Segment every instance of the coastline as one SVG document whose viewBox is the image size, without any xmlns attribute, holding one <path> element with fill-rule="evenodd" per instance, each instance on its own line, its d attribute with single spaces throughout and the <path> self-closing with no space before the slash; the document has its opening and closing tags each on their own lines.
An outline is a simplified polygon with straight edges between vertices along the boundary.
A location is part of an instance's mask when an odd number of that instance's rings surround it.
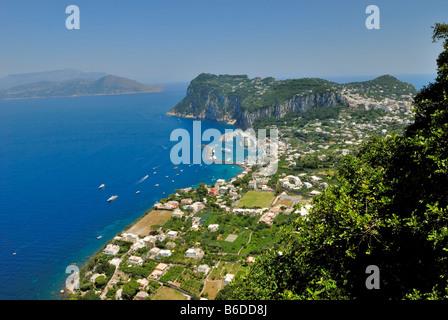
<svg viewBox="0 0 448 320">
<path fill-rule="evenodd" d="M 160 86 L 160 90 L 147 91 L 139 92 L 132 92 L 110 93 L 104 93 L 92 94 L 80 95 L 58 96 L 43 96 L 29 97 L 7 98 L 0 98 L 0 102 L 2 100 L 9 101 L 18 100 L 37 99 L 58 98 L 70 98 L 85 97 L 100 96 L 104 96 L 125 95 L 143 94 L 148 93 L 157 93 L 164 92 L 164 88 Z"/>
<path fill-rule="evenodd" d="M 116 233 L 115 236 L 132 229 L 134 227 L 145 218 L 149 218 L 148 215 L 155 211 L 162 211 L 164 210 L 154 209 L 154 205 L 144 211 L 142 215 Z M 104 244 L 83 262 L 83 263 L 78 266 L 81 273 L 88 264 L 94 257 L 101 253 L 108 244 L 108 243 L 114 239 L 112 238 L 107 240 L 105 244 Z M 235 178 L 245 170 L 250 170 L 250 166 L 246 163 L 246 159 L 243 164 L 231 163 L 232 164 L 222 163 L 216 163 L 219 164 L 223 164 L 229 166 L 238 166 L 241 170 L 232 176 L 228 178 L 228 182 Z M 65 284 L 61 284 L 59 293 L 58 297 L 62 299 L 66 299 L 67 295 L 75 293 L 69 290 L 68 290 Z M 198 181 L 195 185 L 199 185 L 201 183 L 205 183 L 202 181 Z M 156 202 L 160 201 L 163 198 L 159 198 Z M 75 262 L 73 265 L 77 265 Z M 178 187 L 174 190 L 179 189 Z"/>
</svg>

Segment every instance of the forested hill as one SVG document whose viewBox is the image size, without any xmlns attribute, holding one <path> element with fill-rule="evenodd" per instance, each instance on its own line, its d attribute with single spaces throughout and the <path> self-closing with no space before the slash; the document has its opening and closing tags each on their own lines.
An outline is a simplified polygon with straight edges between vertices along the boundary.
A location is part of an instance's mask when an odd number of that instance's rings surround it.
<svg viewBox="0 0 448 320">
<path fill-rule="evenodd" d="M 256 120 L 265 117 L 281 118 L 292 112 L 305 112 L 311 108 L 324 106 L 329 107 L 340 105 L 349 105 L 351 100 L 361 103 L 379 105 L 386 99 L 393 101 L 410 101 L 417 91 L 412 85 L 405 83 L 390 75 L 382 76 L 370 81 L 341 84 L 317 78 L 309 78 L 282 80 L 277 80 L 271 77 L 249 79 L 248 75 L 216 75 L 203 73 L 192 80 L 187 90 L 187 95 L 167 114 L 185 117 L 201 118 L 233 122 L 244 129 L 252 126 Z"/>
</svg>

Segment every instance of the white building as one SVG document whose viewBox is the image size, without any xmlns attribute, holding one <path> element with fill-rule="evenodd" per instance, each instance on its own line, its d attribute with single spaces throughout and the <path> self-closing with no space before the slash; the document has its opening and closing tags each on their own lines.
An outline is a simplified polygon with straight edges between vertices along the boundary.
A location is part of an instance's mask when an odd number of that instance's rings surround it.
<svg viewBox="0 0 448 320">
<path fill-rule="evenodd" d="M 218 186 L 223 185 L 227 182 L 226 181 L 225 179 L 218 179 L 215 184 L 215 186 Z"/>
<path fill-rule="evenodd" d="M 170 231 L 166 234 L 169 239 L 175 239 L 177 237 L 178 233 L 178 231 Z"/>
<path fill-rule="evenodd" d="M 217 231 L 219 227 L 219 224 L 211 224 L 208 226 L 208 230 L 212 232 Z"/>
<path fill-rule="evenodd" d="M 199 268 L 197 269 L 198 273 L 208 274 L 208 272 L 209 272 L 211 268 L 208 265 L 204 264 L 197 267 Z"/>
<path fill-rule="evenodd" d="M 228 284 L 234 279 L 235 275 L 233 274 L 228 274 L 225 276 L 224 283 L 226 285 Z"/>
<path fill-rule="evenodd" d="M 121 235 L 124 241 L 132 242 L 134 243 L 138 241 L 139 237 L 136 235 L 132 233 L 124 233 Z"/>
<path fill-rule="evenodd" d="M 158 254 L 161 256 L 166 257 L 170 257 L 172 253 L 171 250 L 165 249 L 164 250 L 160 250 Z"/>
<path fill-rule="evenodd" d="M 108 244 L 104 250 L 103 251 L 104 254 L 115 255 L 119 252 L 120 248 L 118 245 Z"/>
<path fill-rule="evenodd" d="M 181 218 L 184 216 L 184 212 L 177 208 L 173 211 L 172 216 L 172 217 Z"/>
<path fill-rule="evenodd" d="M 185 252 L 185 256 L 197 259 L 202 259 L 204 255 L 204 251 L 202 249 L 198 248 L 190 248 Z"/>
<path fill-rule="evenodd" d="M 130 256 L 127 261 L 127 262 L 131 263 L 135 265 L 141 266 L 143 263 L 143 259 L 140 257 L 134 256 Z"/>
</svg>

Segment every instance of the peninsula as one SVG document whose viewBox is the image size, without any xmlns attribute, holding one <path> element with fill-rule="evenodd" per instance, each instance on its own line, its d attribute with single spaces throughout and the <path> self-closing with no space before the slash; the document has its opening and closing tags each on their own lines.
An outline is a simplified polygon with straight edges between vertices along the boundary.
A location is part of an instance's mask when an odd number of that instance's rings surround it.
<svg viewBox="0 0 448 320">
<path fill-rule="evenodd" d="M 369 81 L 341 84 L 317 78 L 308 78 L 284 80 L 278 81 L 272 77 L 251 79 L 246 75 L 217 75 L 206 73 L 202 73 L 192 80 L 187 90 L 186 97 L 170 110 L 167 114 L 174 116 L 226 121 L 243 129 L 253 127 L 257 120 L 266 118 L 283 119 L 288 118 L 291 114 L 300 115 L 313 108 L 324 107 L 330 108 L 340 106 L 366 107 L 370 109 L 380 107 L 409 106 L 417 91 L 413 86 L 389 75 L 385 75 Z"/>
<path fill-rule="evenodd" d="M 71 97 L 95 95 L 106 95 L 125 94 L 144 93 L 159 92 L 164 89 L 159 86 L 149 86 L 127 78 L 110 75 L 103 73 L 85 73 L 77 70 L 67 69 L 55 71 L 25 74 L 10 75 L 0 79 L 0 99 L 20 99 L 35 98 L 58 97 Z"/>
</svg>

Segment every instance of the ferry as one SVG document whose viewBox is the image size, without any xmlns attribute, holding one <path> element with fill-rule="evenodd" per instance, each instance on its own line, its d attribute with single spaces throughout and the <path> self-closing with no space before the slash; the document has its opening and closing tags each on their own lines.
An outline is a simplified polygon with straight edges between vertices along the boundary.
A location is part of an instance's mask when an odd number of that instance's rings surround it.
<svg viewBox="0 0 448 320">
<path fill-rule="evenodd" d="M 105 187 L 105 184 L 101 184 L 98 188 L 99 189 L 101 189 Z"/>
<path fill-rule="evenodd" d="M 109 202 L 113 201 L 118 198 L 118 196 L 114 195 L 115 196 L 112 196 L 106 201 Z"/>
</svg>

